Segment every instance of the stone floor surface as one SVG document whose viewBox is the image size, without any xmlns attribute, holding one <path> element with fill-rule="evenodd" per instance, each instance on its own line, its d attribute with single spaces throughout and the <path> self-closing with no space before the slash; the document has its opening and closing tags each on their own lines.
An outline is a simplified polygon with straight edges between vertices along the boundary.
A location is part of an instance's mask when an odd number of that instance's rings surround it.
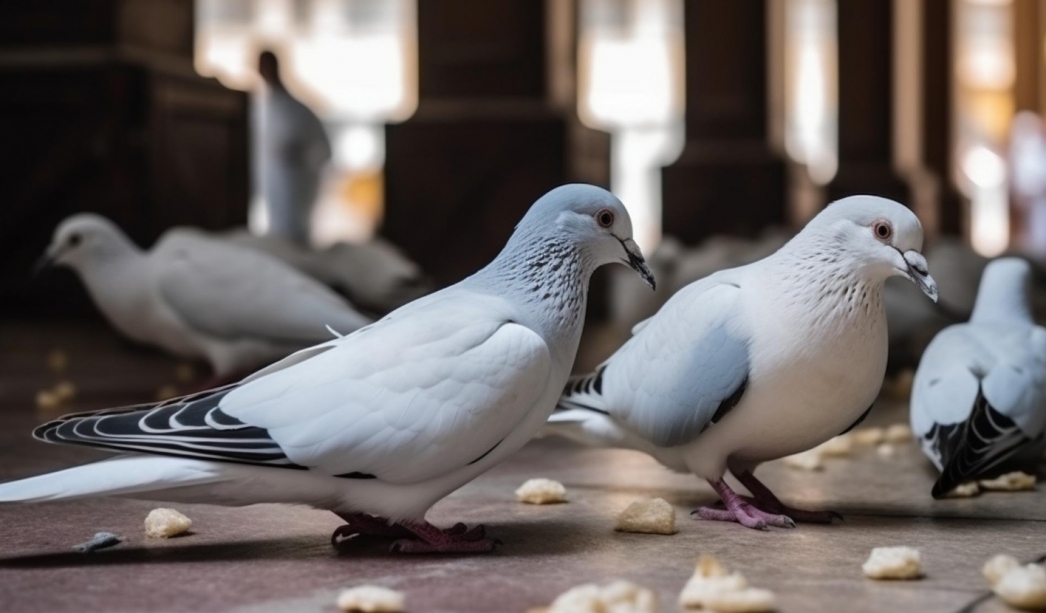
<svg viewBox="0 0 1046 613">
<path fill-rule="evenodd" d="M 294 612 L 333 611 L 338 590 L 360 584 L 380 584 L 405 592 L 409 612 L 522 612 L 547 604 L 558 594 L 580 583 L 627 579 L 657 591 L 664 611 L 678 611 L 676 600 L 699 554 L 712 554 L 745 574 L 752 584 L 775 591 L 781 612 L 950 612 L 960 610 L 987 590 L 979 568 L 992 555 L 1003 551 L 1027 560 L 1046 553 L 1046 486 L 1035 492 L 982 495 L 973 499 L 933 501 L 928 494 L 934 477 L 914 444 L 902 445 L 891 459 L 866 449 L 844 459 L 830 459 L 822 472 L 797 471 L 777 462 L 764 466 L 759 473 L 789 504 L 842 512 L 846 523 L 757 533 L 734 524 L 691 520 L 689 510 L 716 500 L 710 488 L 692 477 L 670 473 L 643 455 L 632 452 L 582 449 L 557 440 L 536 440 L 510 460 L 436 505 L 428 518 L 438 525 L 482 523 L 505 544 L 493 554 L 474 556 L 407 556 L 388 553 L 386 541 L 353 542 L 336 552 L 328 541 L 339 521 L 333 514 L 309 509 L 263 505 L 238 510 L 190 504 L 178 508 L 195 522 L 191 534 L 168 540 L 146 539 L 141 522 L 155 503 L 127 500 L 95 500 L 25 506 L 0 506 L 0 612 Z M 175 362 L 156 353 L 128 346 L 96 323 L 17 322 L 0 322 L 0 483 L 106 457 L 105 452 L 35 443 L 29 433 L 34 425 L 62 413 L 151 400 L 161 385 L 176 383 Z M 860 567 L 872 547 L 903 544 L 922 549 L 926 577 L 916 582 L 873 582 L 862 577 Z M 667 536 L 615 533 L 614 514 L 638 497 L 662 497 L 676 507 L 678 534 Z M 513 489 L 532 476 L 553 478 L 567 485 L 569 503 L 533 507 L 515 502 Z M 35 393 L 64 379 L 76 383 L 78 398 L 62 407 L 45 411 L 34 406 Z M 112 531 L 127 539 L 118 547 L 85 556 L 70 549 L 99 531 Z M 882 424 L 904 421 L 904 404 L 881 402 L 868 422 Z M 47 366 L 47 353 L 61 347 L 69 359 L 65 372 L 55 374 Z M 986 612 L 1009 610 L 991 598 L 975 610 Z"/>
</svg>

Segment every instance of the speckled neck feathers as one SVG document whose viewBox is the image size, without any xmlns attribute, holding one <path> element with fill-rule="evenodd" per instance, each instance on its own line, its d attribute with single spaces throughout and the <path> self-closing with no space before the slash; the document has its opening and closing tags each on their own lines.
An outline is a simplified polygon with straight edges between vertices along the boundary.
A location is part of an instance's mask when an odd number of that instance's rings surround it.
<svg viewBox="0 0 1046 613">
<path fill-rule="evenodd" d="M 510 298 L 515 302 L 523 306 L 533 321 L 527 322 L 541 331 L 549 338 L 562 334 L 579 333 L 583 325 L 589 279 L 596 266 L 594 261 L 585 255 L 576 242 L 563 236 L 552 236 L 519 241 L 515 235 L 500 255 L 489 265 L 469 280 L 474 285 Z"/>
<path fill-rule="evenodd" d="M 840 240 L 822 236 L 814 240 L 803 240 L 803 236 L 796 238 L 775 255 L 766 270 L 781 306 L 797 321 L 820 331 L 821 335 L 835 335 L 878 326 L 885 322 L 885 309 L 882 297 L 883 279 L 869 272 L 856 257 L 846 252 Z"/>
</svg>

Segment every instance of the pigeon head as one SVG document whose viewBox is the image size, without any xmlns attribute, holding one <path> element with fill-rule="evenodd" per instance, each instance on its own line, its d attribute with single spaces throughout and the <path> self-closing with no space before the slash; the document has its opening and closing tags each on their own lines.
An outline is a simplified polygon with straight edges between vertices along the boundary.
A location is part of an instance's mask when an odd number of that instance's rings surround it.
<svg viewBox="0 0 1046 613">
<path fill-rule="evenodd" d="M 996 259 L 988 264 L 982 275 L 973 312 L 971 318 L 971 322 L 1000 322 L 1033 321 L 1030 304 L 1031 276 L 1032 272 L 1030 264 L 1024 259 L 1013 257 Z"/>
<path fill-rule="evenodd" d="M 903 276 L 915 283 L 926 295 L 936 302 L 938 296 L 936 283 L 930 275 L 926 260 L 922 254 L 923 232 L 919 220 L 911 210 L 896 201 L 874 196 L 861 195 L 844 198 L 831 204 L 806 227 L 812 232 L 832 236 L 837 247 L 859 265 L 864 272 L 885 279 L 890 276 Z"/>
<path fill-rule="evenodd" d="M 631 267 L 651 288 L 655 288 L 655 278 L 633 238 L 632 222 L 626 208 L 613 194 L 599 187 L 583 184 L 569 184 L 551 190 L 534 203 L 518 225 L 506 249 L 510 252 L 515 245 L 538 244 L 550 240 L 564 240 L 577 247 L 594 269 L 605 264 L 622 263 Z"/>
<path fill-rule="evenodd" d="M 115 257 L 134 249 L 134 245 L 115 224 L 100 215 L 89 213 L 83 213 L 69 217 L 59 224 L 55 231 L 50 245 L 37 265 L 38 269 L 52 265 L 68 266 L 77 269 L 95 262 Z"/>
</svg>

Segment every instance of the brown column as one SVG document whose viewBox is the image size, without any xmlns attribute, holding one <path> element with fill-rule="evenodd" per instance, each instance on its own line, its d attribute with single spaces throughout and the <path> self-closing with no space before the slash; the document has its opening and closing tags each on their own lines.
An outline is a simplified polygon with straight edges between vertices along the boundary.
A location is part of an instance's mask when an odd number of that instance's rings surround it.
<svg viewBox="0 0 1046 613">
<path fill-rule="evenodd" d="M 936 214 L 939 234 L 957 236 L 962 234 L 964 199 L 954 185 L 953 173 L 955 70 L 953 0 L 922 0 L 921 31 L 922 94 L 920 114 L 921 126 L 921 160 L 923 167 L 933 174 L 937 182 L 936 197 Z"/>
<path fill-rule="evenodd" d="M 837 3 L 839 126 L 838 132 L 839 170 L 826 191 L 829 201 L 855 194 L 871 194 L 887 197 L 908 204 L 912 198 L 910 186 L 896 171 L 893 165 L 894 108 L 893 39 L 893 0 L 842 0 Z"/>
<path fill-rule="evenodd" d="M 0 3 L 0 139 L 0 167 L 5 170 L 0 192 L 0 304 L 4 310 L 33 309 L 70 310 L 72 304 L 86 305 L 84 293 L 69 275 L 51 275 L 31 281 L 32 262 L 44 251 L 59 220 L 79 211 L 94 211 L 110 217 L 141 244 L 150 244 L 166 228 L 179 224 L 218 228 L 245 223 L 248 200 L 247 97 L 196 74 L 192 66 L 194 0 L 41 0 Z"/>
<path fill-rule="evenodd" d="M 684 8 L 686 77 L 686 145 L 679 159 L 663 170 L 663 215 L 664 231 L 692 243 L 718 233 L 753 235 L 766 225 L 786 224 L 786 165 L 768 144 L 767 77 L 767 0 L 701 0 L 686 2 Z"/>
<path fill-rule="evenodd" d="M 454 283 L 487 263 L 500 251 L 513 228 L 535 199 L 560 184 L 578 180 L 605 185 L 609 182 L 609 135 L 580 128 L 572 99 L 563 99 L 563 86 L 551 69 L 565 63 L 547 61 L 560 42 L 552 38 L 565 30 L 550 22 L 555 5 L 538 0 L 421 0 L 418 5 L 419 105 L 416 114 L 404 123 L 386 127 L 386 214 L 382 231 L 443 284 Z M 555 15 L 564 18 L 560 5 Z M 574 39 L 572 27 L 565 34 Z"/>
</svg>

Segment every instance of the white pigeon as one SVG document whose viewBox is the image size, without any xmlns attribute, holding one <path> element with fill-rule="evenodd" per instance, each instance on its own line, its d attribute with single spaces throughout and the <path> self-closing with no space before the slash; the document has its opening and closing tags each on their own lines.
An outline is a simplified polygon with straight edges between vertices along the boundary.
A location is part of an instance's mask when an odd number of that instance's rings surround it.
<svg viewBox="0 0 1046 613">
<path fill-rule="evenodd" d="M 854 196 L 831 204 L 777 252 L 752 264 L 715 273 L 678 291 L 655 316 L 635 327 L 631 339 L 592 374 L 570 380 L 548 430 L 589 444 L 630 448 L 646 452 L 671 469 L 694 474 L 710 483 L 727 508 L 700 508 L 694 514 L 705 519 L 736 521 L 750 528 L 794 527 L 794 521 L 831 521 L 832 514 L 786 508 L 752 473 L 759 464 L 809 449 L 855 426 L 869 411 L 883 381 L 887 357 L 887 326 L 882 298 L 883 281 L 894 275 L 907 276 L 935 300 L 936 286 L 919 251 L 924 236 L 916 215 L 899 203 L 872 196 Z M 747 500 L 735 493 L 723 478 L 728 469 L 755 497 Z"/>
<path fill-rule="evenodd" d="M 321 185 L 323 172 L 332 156 L 331 147 L 322 123 L 315 113 L 290 93 L 281 78 L 277 58 L 272 52 L 266 51 L 259 57 L 259 71 L 265 84 L 261 93 L 258 120 L 254 124 L 257 163 L 255 180 L 262 189 L 266 206 L 269 233 L 305 245 L 309 242 L 312 211 Z"/>
<path fill-rule="evenodd" d="M 932 490 L 934 498 L 941 498 L 962 483 L 995 476 L 1012 469 L 1034 467 L 1041 451 L 1046 427 L 1046 329 L 1036 325 L 1030 307 L 1030 266 L 1025 260 L 1006 258 L 991 262 L 984 272 L 970 322 L 947 327 L 934 338 L 923 355 L 913 383 L 910 421 L 925 453 L 942 473 Z"/>
<path fill-rule="evenodd" d="M 375 237 L 363 244 L 340 242 L 321 249 L 314 249 L 270 235 L 260 236 L 241 230 L 235 230 L 222 235 L 224 239 L 260 250 L 279 259 L 330 287 L 347 298 L 358 308 L 376 313 L 385 314 L 432 291 L 432 283 L 419 266 L 394 245 L 382 237 Z"/>
<path fill-rule="evenodd" d="M 42 263 L 71 267 L 81 278 L 96 305 L 115 329 L 134 341 L 159 347 L 180 357 L 207 359 L 217 381 L 245 374 L 306 347 L 331 339 L 330 329 L 345 335 L 371 322 L 329 288 L 273 258 L 251 249 L 214 239 L 188 227 L 168 230 L 148 253 L 141 250 L 114 223 L 98 215 L 88 213 L 71 216 L 58 226 Z"/>
<path fill-rule="evenodd" d="M 180 456 L 130 456 L 87 465 L 0 486 L 0 502 L 49 500 L 108 495 L 237 506 L 264 502 L 302 504 L 333 511 L 348 522 L 333 537 L 365 533 L 400 537 L 393 547 L 406 552 L 489 551 L 495 544 L 480 527 L 466 532 L 461 525 L 443 532 L 423 520 L 429 507 L 515 452 L 546 422 L 569 375 L 582 331 L 590 276 L 601 264 L 627 263 L 653 285 L 653 279 L 632 236 L 632 223 L 623 205 L 610 193 L 594 186 L 570 185 L 552 190 L 533 205 L 494 262 L 462 282 L 408 304 L 361 331 L 305 350 L 230 387 L 161 404 L 66 417 L 39 427 L 33 434 L 43 440 Z"/>
</svg>

